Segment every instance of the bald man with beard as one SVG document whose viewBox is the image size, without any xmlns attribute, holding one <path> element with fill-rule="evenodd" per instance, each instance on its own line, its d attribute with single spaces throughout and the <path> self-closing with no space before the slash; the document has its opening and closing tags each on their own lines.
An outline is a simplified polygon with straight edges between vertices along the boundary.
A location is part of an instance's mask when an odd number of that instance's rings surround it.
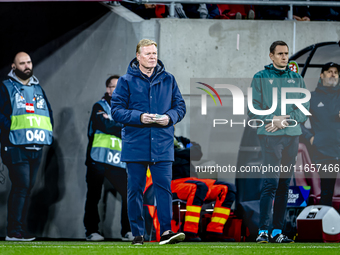
<svg viewBox="0 0 340 255">
<path fill-rule="evenodd" d="M 19 52 L 15 57 L 11 66 L 12 68 L 8 75 L 7 79 L 1 82 L 0 87 L 0 124 L 1 134 L 0 138 L 1 146 L 1 155 L 3 163 L 7 166 L 12 185 L 8 201 L 8 220 L 6 241 L 31 241 L 36 238 L 27 232 L 27 214 L 30 197 L 30 193 L 34 185 L 41 160 L 43 146 L 52 144 L 52 132 L 53 120 L 51 107 L 44 91 L 39 84 L 38 80 L 33 74 L 33 65 L 30 56 L 24 52 Z"/>
</svg>

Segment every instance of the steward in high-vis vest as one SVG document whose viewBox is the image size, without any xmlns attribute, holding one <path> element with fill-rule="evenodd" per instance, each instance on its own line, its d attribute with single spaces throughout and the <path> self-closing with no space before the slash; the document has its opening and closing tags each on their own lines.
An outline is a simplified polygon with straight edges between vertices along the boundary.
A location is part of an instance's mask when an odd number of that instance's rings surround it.
<svg viewBox="0 0 340 255">
<path fill-rule="evenodd" d="M 127 214 L 127 181 L 126 164 L 120 160 L 122 147 L 121 134 L 122 125 L 113 120 L 110 113 L 111 109 L 110 104 L 112 93 L 116 86 L 119 76 L 115 75 L 108 78 L 106 82 L 106 88 L 107 92 L 101 100 L 94 104 L 91 115 L 88 128 L 88 137 L 89 141 L 87 151 L 86 163 L 87 169 L 86 181 L 88 189 L 85 208 L 84 223 L 86 231 L 86 241 L 101 241 L 105 239 L 99 232 L 98 225 L 100 221 L 98 210 L 98 203 L 101 197 L 102 187 L 105 176 L 114 187 L 122 195 L 122 211 L 121 222 L 122 228 L 121 230 L 122 240 L 130 241 L 132 237 Z"/>
<path fill-rule="evenodd" d="M 108 132 L 108 129 L 102 131 L 99 129 L 94 129 L 94 124 L 92 120 L 90 120 L 88 131 L 88 136 L 92 141 L 90 152 L 89 151 L 91 160 L 98 163 L 105 164 L 125 169 L 126 168 L 126 164 L 120 160 L 121 149 L 122 145 L 120 131 L 121 133 L 121 124 L 115 122 L 112 118 L 110 112 L 110 107 L 108 102 L 104 98 L 96 103 L 104 110 L 100 110 L 95 114 L 100 115 L 105 113 L 108 117 L 107 122 L 111 123 L 113 128 L 112 132 Z"/>
<path fill-rule="evenodd" d="M 7 78 L 0 85 L 0 118 L 1 140 L 1 154 L 2 160 L 9 170 L 9 176 L 12 183 L 8 204 L 8 221 L 6 241 L 31 241 L 36 238 L 28 233 L 26 227 L 27 207 L 29 203 L 31 189 L 33 188 L 41 160 L 42 154 L 42 147 L 45 145 L 51 145 L 53 138 L 52 128 L 53 124 L 52 110 L 45 93 L 39 84 L 38 80 L 33 74 L 33 66 L 29 55 L 23 52 L 19 52 L 16 56 L 12 65 L 12 69 Z"/>
</svg>

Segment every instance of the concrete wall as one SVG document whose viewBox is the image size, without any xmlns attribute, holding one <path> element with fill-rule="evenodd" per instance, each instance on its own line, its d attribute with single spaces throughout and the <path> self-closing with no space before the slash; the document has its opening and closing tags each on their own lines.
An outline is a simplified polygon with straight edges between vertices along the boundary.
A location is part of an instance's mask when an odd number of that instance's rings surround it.
<svg viewBox="0 0 340 255">
<path fill-rule="evenodd" d="M 160 36 L 159 40 L 160 48 L 160 57 L 163 61 L 168 71 L 172 72 L 175 75 L 183 94 L 190 94 L 190 78 L 252 78 L 255 73 L 271 62 L 269 56 L 269 48 L 272 42 L 279 40 L 285 41 L 290 46 L 290 56 L 293 53 L 294 23 L 296 24 L 296 34 L 295 47 L 296 51 L 300 50 L 312 44 L 327 41 L 338 41 L 340 38 L 340 29 L 339 22 L 311 22 L 244 20 L 210 20 L 178 19 L 159 19 L 160 29 Z M 239 49 L 237 49 L 237 35 L 239 35 Z"/>
<path fill-rule="evenodd" d="M 190 108 L 189 113 L 182 123 L 178 125 L 177 130 L 201 143 L 203 150 L 203 161 L 212 160 L 216 162 L 216 153 L 231 165 L 236 166 L 238 150 L 243 132 L 243 128 L 222 128 L 223 132 L 214 128 L 214 132 L 218 132 L 220 139 L 214 143 L 213 147 L 208 145 L 210 140 L 217 135 L 213 133 L 213 127 L 206 129 L 203 136 L 195 124 L 196 115 L 190 116 L 190 111 L 199 107 L 196 100 L 188 100 L 189 94 L 193 96 L 198 90 L 190 91 L 190 79 L 195 78 L 201 79 L 206 78 L 235 78 L 249 81 L 239 86 L 245 95 L 250 84 L 251 78 L 266 65 L 270 63 L 269 50 L 271 43 L 277 40 L 284 40 L 289 46 L 291 56 L 294 48 L 297 51 L 315 43 L 327 41 L 340 41 L 340 29 L 339 22 L 313 22 L 242 20 L 204 20 L 182 19 L 159 19 L 160 29 L 159 43 L 160 47 L 159 56 L 164 63 L 168 71 L 174 74 Z M 230 93 L 226 90 L 218 90 L 219 94 L 226 96 L 223 100 L 224 107 L 218 111 L 225 111 L 227 120 L 232 118 L 232 107 Z M 207 116 L 207 121 L 211 122 L 214 116 Z M 316 74 L 314 85 L 318 78 L 318 74 Z M 294 30 L 295 32 L 295 46 L 294 43 Z M 239 35 L 239 44 L 236 43 Z"/>
<path fill-rule="evenodd" d="M 143 38 L 150 38 L 159 42 L 159 57 L 164 63 L 167 70 L 174 74 L 188 106 L 188 115 L 176 128 L 176 134 L 190 137 L 190 78 L 229 78 L 250 77 L 269 63 L 268 50 L 270 43 L 275 40 L 282 39 L 292 46 L 293 41 L 293 22 L 281 21 L 187 20 L 165 19 L 144 21 L 122 7 L 113 7 L 111 11 L 86 28 L 76 28 L 75 36 L 63 43 L 61 47 L 54 47 L 68 35 L 61 36 L 37 50 L 45 53 L 48 48 L 50 53 L 35 66 L 35 73 L 45 90 L 53 109 L 55 122 L 54 132 L 55 140 L 54 147 L 44 148 L 44 158 L 32 196 L 32 204 L 29 218 L 31 227 L 38 236 L 58 238 L 84 238 L 83 218 L 86 189 L 85 177 L 86 169 L 84 164 L 87 141 L 87 126 L 92 106 L 103 94 L 105 90 L 104 84 L 107 77 L 112 74 L 124 74 L 130 61 L 135 55 L 135 48 L 138 41 Z M 340 29 L 337 23 L 309 22 L 311 23 L 296 23 L 296 50 L 317 42 L 339 40 Z M 116 238 L 120 237 L 119 225 L 120 217 L 119 198 L 110 197 L 106 222 L 102 225 L 106 237 Z M 226 132 L 220 135 L 230 137 L 228 145 L 220 144 L 216 149 L 224 152 L 230 163 L 236 165 L 236 158 L 242 130 L 238 132 Z M 7 172 L 5 169 L 6 185 L 0 185 L 0 195 L 7 198 L 10 186 Z M 6 219 L 6 200 L 0 200 L 0 218 Z M 0 222 L 0 236 L 5 236 L 6 220 Z M 202 141 L 205 159 L 209 159 L 209 150 Z M 237 34 L 240 35 L 239 51 L 236 49 Z M 226 110 L 231 109 L 231 103 L 227 102 Z"/>
</svg>

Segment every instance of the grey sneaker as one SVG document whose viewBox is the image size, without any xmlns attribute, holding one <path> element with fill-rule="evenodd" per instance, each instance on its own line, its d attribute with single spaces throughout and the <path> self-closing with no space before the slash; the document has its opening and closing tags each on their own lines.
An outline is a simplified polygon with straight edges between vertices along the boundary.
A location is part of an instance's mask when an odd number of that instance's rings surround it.
<svg viewBox="0 0 340 255">
<path fill-rule="evenodd" d="M 127 232 L 124 237 L 121 238 L 122 241 L 133 241 L 134 239 L 133 234 L 132 236 L 132 232 Z"/>
<path fill-rule="evenodd" d="M 86 241 L 95 241 L 93 242 L 99 241 L 103 241 L 104 239 L 105 238 L 98 233 L 93 233 L 91 234 L 90 235 L 86 237 Z"/>
</svg>

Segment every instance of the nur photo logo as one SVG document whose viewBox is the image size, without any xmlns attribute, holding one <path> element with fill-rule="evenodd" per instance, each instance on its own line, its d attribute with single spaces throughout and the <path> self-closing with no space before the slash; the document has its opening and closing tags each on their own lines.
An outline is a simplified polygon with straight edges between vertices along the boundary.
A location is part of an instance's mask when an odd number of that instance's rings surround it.
<svg viewBox="0 0 340 255">
<path fill-rule="evenodd" d="M 274 112 L 278 114 L 276 110 L 280 109 L 280 115 L 287 115 L 287 106 L 291 105 L 295 108 L 300 110 L 305 116 L 310 116 L 311 114 L 303 104 L 309 102 L 311 96 L 310 91 L 304 88 L 292 87 L 295 82 L 295 79 L 288 79 L 278 80 L 268 79 L 268 84 L 285 84 L 280 87 L 276 86 L 271 86 L 271 92 L 269 95 L 270 104 L 267 109 L 257 109 L 256 105 L 253 100 L 253 88 L 249 86 L 246 90 L 247 94 L 245 96 L 240 86 L 229 84 L 214 84 L 213 86 L 202 82 L 195 82 L 198 84 L 205 86 L 205 88 L 195 86 L 196 88 L 205 92 L 204 94 L 201 94 L 201 115 L 207 115 L 208 110 L 207 103 L 208 94 L 216 106 L 218 105 L 215 95 L 218 99 L 222 108 L 223 104 L 221 98 L 221 90 L 227 89 L 226 93 L 231 94 L 231 98 L 226 100 L 232 100 L 232 115 L 237 116 L 244 115 L 242 116 L 247 116 L 245 104 L 247 102 L 247 109 L 253 114 L 259 116 L 270 115 L 274 113 Z M 214 127 L 219 124 L 225 124 L 230 123 L 232 127 L 233 120 L 228 121 L 228 120 L 221 118 L 219 119 L 213 119 L 213 125 Z M 248 125 L 254 127 L 250 123 L 253 121 L 258 121 L 256 123 L 260 123 L 260 126 L 264 125 L 264 121 L 277 121 L 273 119 L 260 120 L 262 119 L 252 119 L 248 121 Z M 287 119 L 296 124 L 290 127 L 294 127 L 298 123 L 293 119 Z M 246 119 L 240 124 L 246 125 Z M 280 97 L 280 105 L 278 105 L 278 97 Z M 219 93 L 215 90 L 219 88 Z"/>
</svg>

